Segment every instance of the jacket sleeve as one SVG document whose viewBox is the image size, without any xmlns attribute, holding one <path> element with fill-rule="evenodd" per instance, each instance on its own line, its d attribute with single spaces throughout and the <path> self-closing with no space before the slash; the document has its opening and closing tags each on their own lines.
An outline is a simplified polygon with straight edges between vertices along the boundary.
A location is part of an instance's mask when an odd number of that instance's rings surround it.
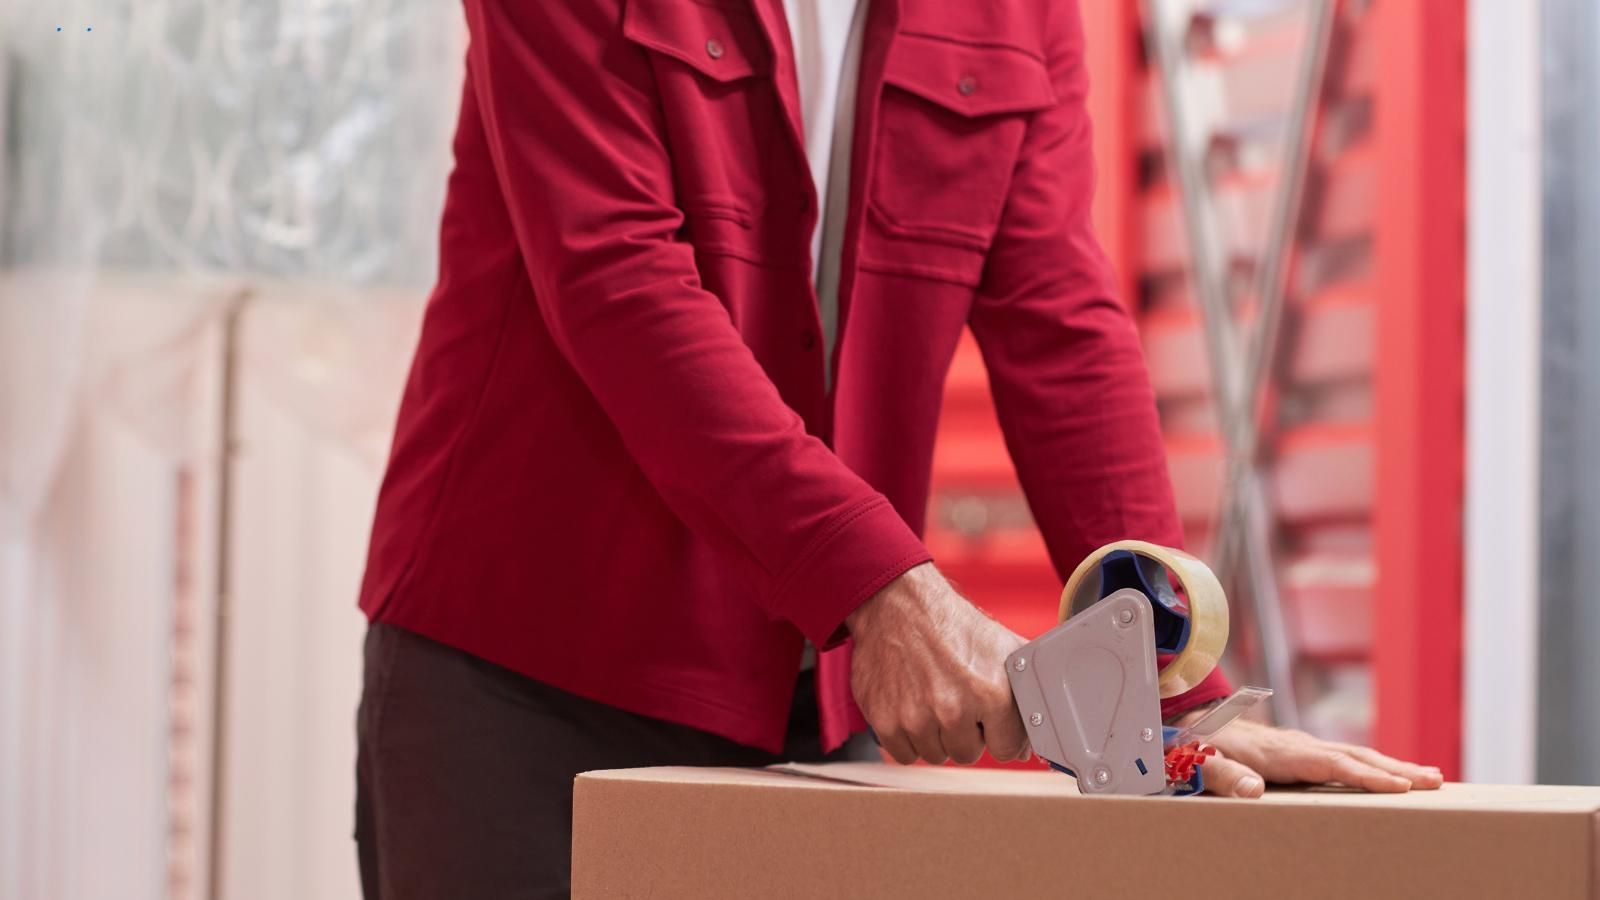
<svg viewBox="0 0 1600 900">
<path fill-rule="evenodd" d="M 644 51 L 621 40 L 621 0 L 550 2 L 467 0 L 469 78 L 482 115 L 491 157 L 540 312 L 556 344 L 603 407 L 640 468 L 677 515 L 706 538 L 740 547 L 767 573 L 767 588 L 759 600 L 771 616 L 789 621 L 814 642 L 826 643 L 850 611 L 903 571 L 930 558 L 926 549 L 889 503 L 804 429 L 741 338 L 720 300 L 701 286 L 691 246 L 676 237 L 684 221 L 675 193 L 658 92 Z"/>
<path fill-rule="evenodd" d="M 1127 309 L 1116 299 L 1111 269 L 1092 232 L 1091 209 L 1094 181 L 1090 125 L 1085 107 L 1087 77 L 1077 2 L 1050 4 L 1046 55 L 1058 104 L 1035 115 L 1029 126 L 970 323 L 983 353 L 1001 426 L 1032 510 L 1059 574 L 1064 578 L 1095 548 L 1115 540 L 1134 538 L 1179 547 L 1184 537 L 1173 498 L 1154 399 L 1138 338 Z M 1219 669 L 1189 693 L 1162 702 L 1168 716 L 1225 695 L 1230 688 Z"/>
</svg>

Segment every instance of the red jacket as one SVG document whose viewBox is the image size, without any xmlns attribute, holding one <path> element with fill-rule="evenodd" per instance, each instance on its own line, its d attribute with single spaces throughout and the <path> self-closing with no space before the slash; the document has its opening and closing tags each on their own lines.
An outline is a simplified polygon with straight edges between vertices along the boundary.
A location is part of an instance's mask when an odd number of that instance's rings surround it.
<svg viewBox="0 0 1600 900">
<path fill-rule="evenodd" d="M 906 569 L 931 558 L 921 541 L 942 383 L 961 329 L 970 325 L 982 347 L 1007 443 L 1056 567 L 1064 577 L 1089 550 L 1114 539 L 1181 540 L 1140 344 L 1089 226 L 1093 183 L 1082 32 L 1072 0 L 872 0 L 863 42 L 836 352 L 824 360 L 809 254 L 818 205 L 803 152 L 794 63 L 780 0 L 465 0 L 472 44 L 441 233 L 441 266 L 406 389 L 376 518 L 361 603 L 366 613 L 582 696 L 774 750 L 780 748 L 803 639 L 826 644 L 850 611 Z M 847 656 L 836 649 L 818 663 L 827 743 L 862 725 L 848 693 Z M 1219 675 L 1180 701 L 1195 704 L 1225 691 Z"/>
</svg>

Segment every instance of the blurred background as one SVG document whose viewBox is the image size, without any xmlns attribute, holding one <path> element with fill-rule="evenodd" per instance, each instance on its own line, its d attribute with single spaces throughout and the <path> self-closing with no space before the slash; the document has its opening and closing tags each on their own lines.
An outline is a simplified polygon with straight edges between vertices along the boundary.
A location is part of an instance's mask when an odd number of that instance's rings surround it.
<svg viewBox="0 0 1600 900">
<path fill-rule="evenodd" d="M 0 0 L 0 898 L 356 897 L 350 830 L 361 619 L 353 603 L 394 412 L 430 280 L 465 38 L 459 4 L 410 0 Z M 1189 545 L 1222 575 L 1235 607 L 1234 679 L 1273 686 L 1275 720 L 1442 766 L 1451 778 L 1600 784 L 1600 609 L 1586 594 L 1600 579 L 1600 482 L 1589 471 L 1600 434 L 1600 192 L 1600 10 L 1589 0 L 1084 0 L 1099 174 L 1096 222 L 1144 337 Z M 963 343 L 949 378 L 927 540 L 940 564 L 975 600 L 1028 637 L 1053 626 L 1059 589 L 1003 448 L 976 348 Z"/>
</svg>

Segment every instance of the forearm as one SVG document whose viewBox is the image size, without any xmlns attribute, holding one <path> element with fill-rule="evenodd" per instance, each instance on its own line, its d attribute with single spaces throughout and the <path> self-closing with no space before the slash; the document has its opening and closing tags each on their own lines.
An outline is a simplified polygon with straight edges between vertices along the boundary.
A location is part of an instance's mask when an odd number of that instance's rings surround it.
<svg viewBox="0 0 1600 900">
<path fill-rule="evenodd" d="M 1094 177 L 1091 134 L 1085 104 L 1088 86 L 1076 3 L 1054 5 L 1047 43 L 1052 82 L 1059 103 L 1031 120 L 970 323 L 984 355 L 1000 422 L 1028 500 L 1056 568 L 1063 579 L 1095 548 L 1117 540 L 1136 539 L 1179 548 L 1185 539 L 1173 496 L 1155 400 L 1132 316 L 1116 295 L 1113 273 L 1095 238 L 1091 217 Z M 1163 702 L 1164 715 L 1172 715 L 1229 692 L 1225 678 L 1217 671 L 1189 693 Z"/>
</svg>

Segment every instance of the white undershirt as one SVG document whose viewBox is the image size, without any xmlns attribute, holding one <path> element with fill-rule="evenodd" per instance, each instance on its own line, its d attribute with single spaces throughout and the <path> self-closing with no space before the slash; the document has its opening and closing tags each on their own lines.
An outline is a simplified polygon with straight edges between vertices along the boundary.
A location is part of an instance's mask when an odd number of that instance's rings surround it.
<svg viewBox="0 0 1600 900">
<path fill-rule="evenodd" d="M 819 203 L 818 225 L 812 236 L 813 271 L 823 332 L 824 380 L 830 379 L 832 351 L 837 337 L 839 264 L 848 199 L 850 154 L 861 38 L 868 0 L 784 0 L 784 7 L 793 43 L 806 153 Z"/>
<path fill-rule="evenodd" d="M 812 236 L 813 272 L 823 333 L 823 373 L 825 382 L 831 382 L 831 361 L 837 334 L 839 273 L 844 221 L 848 205 L 850 155 L 861 39 L 868 0 L 784 0 L 784 9 L 793 43 L 806 155 L 819 202 L 819 220 Z M 815 665 L 815 649 L 807 642 L 800 669 L 807 670 Z"/>
</svg>

